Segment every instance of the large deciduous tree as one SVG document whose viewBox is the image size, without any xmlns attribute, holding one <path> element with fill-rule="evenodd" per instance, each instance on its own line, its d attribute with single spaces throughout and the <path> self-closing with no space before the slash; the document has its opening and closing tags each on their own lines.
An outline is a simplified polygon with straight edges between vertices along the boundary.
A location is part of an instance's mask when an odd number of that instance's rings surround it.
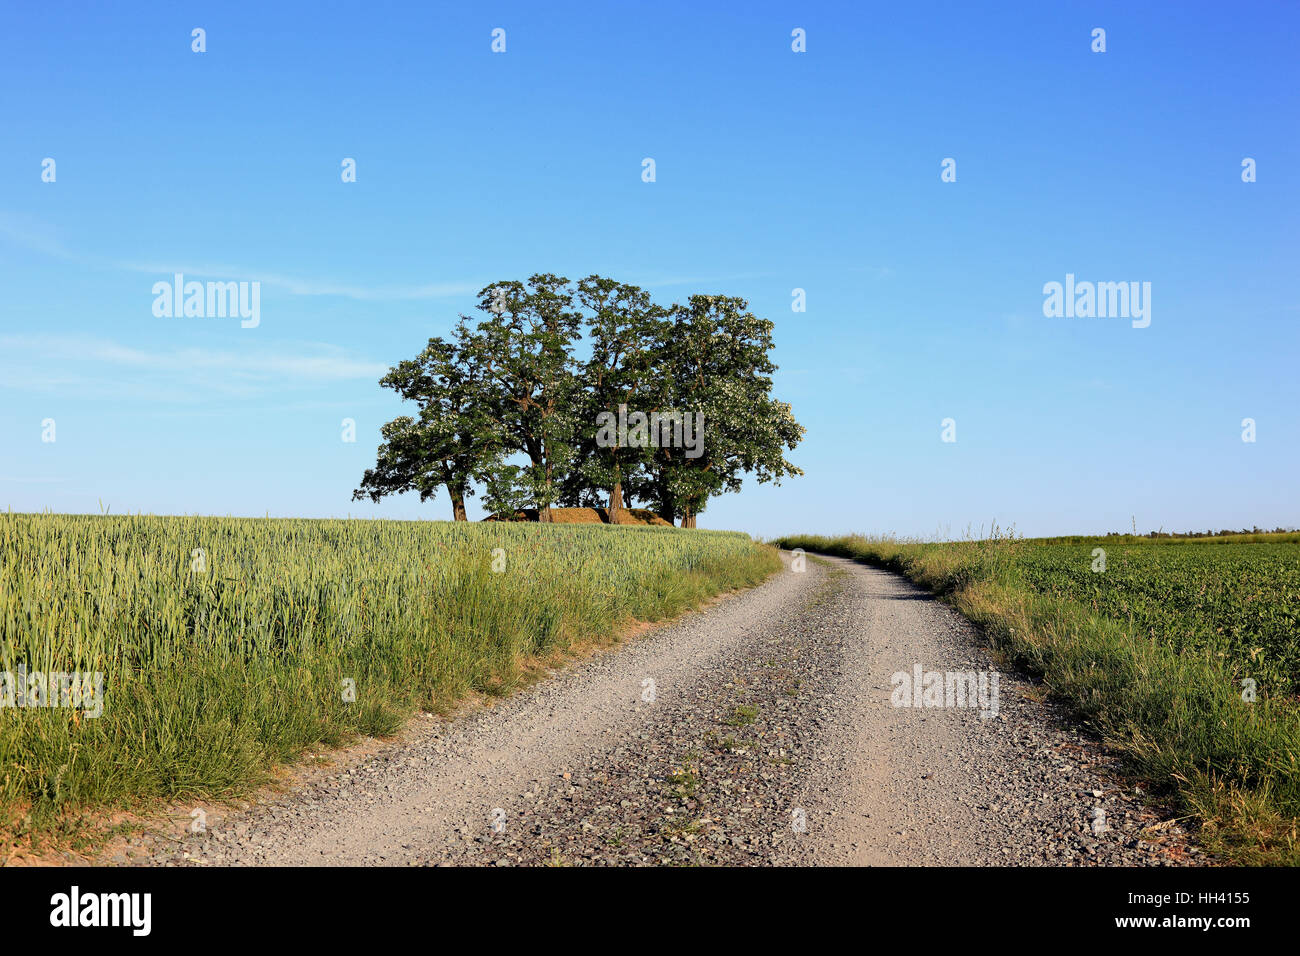
<svg viewBox="0 0 1300 956">
<path fill-rule="evenodd" d="M 753 474 L 761 484 L 804 473 L 785 458 L 786 450 L 795 448 L 805 431 L 794 419 L 789 405 L 771 398 L 773 364 L 771 360 L 773 322 L 753 316 L 744 299 L 724 296 L 693 295 L 686 304 L 673 306 L 671 328 L 659 356 L 659 372 L 668 390 L 667 404 L 703 428 L 696 447 L 660 446 L 645 477 L 637 484 L 638 496 L 652 502 L 665 521 L 680 517 L 682 527 L 692 527 L 712 496 L 740 489 L 743 474 Z"/>
<path fill-rule="evenodd" d="M 549 274 L 535 274 L 525 283 L 507 280 L 485 288 L 480 294 L 480 310 L 489 314 L 465 340 L 464 358 L 475 365 L 492 390 L 489 415 L 496 423 L 508 452 L 522 453 L 530 463 L 523 467 L 503 464 L 487 483 L 488 504 L 496 510 L 511 510 L 528 503 L 537 508 L 540 521 L 548 522 L 563 479 L 573 458 L 579 384 L 573 352 L 574 341 L 580 336 L 581 318 L 573 306 L 573 295 L 567 279 Z"/>
<path fill-rule="evenodd" d="M 434 337 L 417 358 L 398 363 L 379 382 L 420 407 L 418 417 L 402 416 L 384 425 L 375 468 L 365 470 L 360 487 L 353 492 L 353 500 L 368 498 L 377 502 L 386 495 L 418 490 L 422 502 L 436 495 L 438 487 L 445 487 L 451 499 L 454 521 L 467 521 L 465 501 L 473 493 L 472 482 L 486 480 L 502 450 L 501 434 L 491 414 L 483 371 L 464 353 L 460 344 Z"/>
<path fill-rule="evenodd" d="M 629 407 L 644 412 L 656 409 L 664 394 L 656 373 L 657 354 L 667 332 L 667 310 L 653 303 L 648 293 L 638 287 L 593 275 L 579 281 L 576 297 L 582 310 L 590 352 L 580 371 L 578 439 L 576 443 L 577 463 L 565 484 L 564 499 L 575 504 L 597 504 L 599 491 L 607 493 L 609 523 L 619 523 L 626 506 L 623 482 L 651 460 L 654 448 L 629 445 L 615 423 L 626 418 Z"/>
</svg>

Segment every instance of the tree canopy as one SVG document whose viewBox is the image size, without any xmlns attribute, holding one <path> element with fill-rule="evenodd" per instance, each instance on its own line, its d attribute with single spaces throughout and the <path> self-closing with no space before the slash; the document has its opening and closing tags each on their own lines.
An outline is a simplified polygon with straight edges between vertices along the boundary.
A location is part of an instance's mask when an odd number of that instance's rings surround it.
<svg viewBox="0 0 1300 956">
<path fill-rule="evenodd" d="M 352 498 L 378 501 L 388 495 L 417 490 L 425 501 L 446 487 L 456 520 L 466 520 L 465 499 L 480 488 L 487 511 L 511 513 L 530 507 L 548 522 L 554 505 L 607 506 L 611 523 L 635 501 L 670 521 L 692 528 L 711 497 L 740 489 L 744 475 L 772 483 L 803 472 L 784 457 L 804 436 L 788 405 L 772 398 L 772 322 L 752 315 L 744 298 L 692 294 L 685 304 L 659 305 L 641 288 L 594 275 L 576 282 L 550 274 L 534 274 L 527 281 L 500 281 L 479 292 L 479 319 L 461 315 L 449 340 L 434 336 L 419 355 L 395 366 L 379 382 L 418 406 L 418 415 L 404 415 L 384 425 L 375 468 L 367 469 Z"/>
</svg>

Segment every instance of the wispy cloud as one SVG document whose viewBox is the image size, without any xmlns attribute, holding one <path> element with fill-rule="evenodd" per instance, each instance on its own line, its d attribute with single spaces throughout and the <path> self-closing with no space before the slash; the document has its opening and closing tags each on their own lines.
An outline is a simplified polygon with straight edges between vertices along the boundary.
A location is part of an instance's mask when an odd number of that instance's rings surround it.
<svg viewBox="0 0 1300 956">
<path fill-rule="evenodd" d="M 350 380 L 376 380 L 388 370 L 386 365 L 354 357 L 341 348 L 311 343 L 292 351 L 263 349 L 238 352 L 187 347 L 165 350 L 147 350 L 105 339 L 63 336 L 5 335 L 0 337 L 0 387 L 45 391 L 74 389 L 92 393 L 159 399 L 198 399 L 199 393 L 215 391 L 234 397 L 251 397 L 274 389 L 315 386 Z M 79 362 L 100 374 L 76 375 Z"/>
<path fill-rule="evenodd" d="M 290 275 L 232 264 L 138 261 L 79 254 L 66 248 L 51 229 L 28 219 L 0 212 L 0 239 L 42 254 L 98 268 L 128 271 L 168 278 L 177 272 L 191 276 L 253 281 L 299 296 L 336 296 L 362 301 L 403 301 L 435 299 L 474 294 L 487 285 L 486 281 L 448 281 L 431 283 L 377 286 Z"/>
<path fill-rule="evenodd" d="M 449 282 L 399 286 L 368 286 L 316 279 L 295 277 L 232 265 L 125 262 L 120 261 L 112 263 L 116 268 L 168 278 L 176 272 L 193 277 L 217 277 L 260 282 L 264 286 L 280 289 L 292 295 L 307 296 L 338 296 L 363 301 L 395 301 L 433 299 L 475 294 L 485 286 L 487 282 Z"/>
<path fill-rule="evenodd" d="M 374 285 L 291 275 L 242 265 L 205 262 L 155 261 L 109 258 L 79 254 L 67 249 L 48 226 L 0 211 L 0 239 L 17 244 L 36 252 L 98 268 L 119 270 L 167 278 L 178 272 L 191 277 L 255 281 L 295 296 L 334 296 L 360 301 L 385 302 L 429 300 L 476 294 L 492 281 L 485 279 L 387 285 Z M 682 286 L 715 288 L 721 283 L 765 278 L 768 274 L 754 272 L 717 276 L 688 276 L 632 277 L 627 280 L 648 288 Z"/>
<path fill-rule="evenodd" d="M 62 336 L 0 335 L 0 348 L 17 351 L 21 350 L 51 358 L 73 361 L 82 360 L 154 369 L 186 374 L 202 370 L 218 370 L 245 375 L 286 376 L 293 378 L 321 381 L 375 377 L 387 371 L 386 365 L 349 358 L 343 349 L 325 345 L 315 346 L 316 354 L 242 353 L 186 348 L 152 352 L 119 344 L 110 340 Z"/>
<path fill-rule="evenodd" d="M 41 224 L 26 218 L 0 212 L 0 238 L 7 241 L 46 255 L 58 258 L 71 259 L 75 257 L 63 247 L 51 229 Z"/>
</svg>

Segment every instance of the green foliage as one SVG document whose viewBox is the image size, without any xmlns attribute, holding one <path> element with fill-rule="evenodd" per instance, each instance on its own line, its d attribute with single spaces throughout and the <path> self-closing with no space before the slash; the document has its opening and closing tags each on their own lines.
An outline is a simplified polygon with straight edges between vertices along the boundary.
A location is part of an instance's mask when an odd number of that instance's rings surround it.
<svg viewBox="0 0 1300 956">
<path fill-rule="evenodd" d="M 536 274 L 526 282 L 503 281 L 481 290 L 480 310 L 489 315 L 471 333 L 466 329 L 467 317 L 462 317 L 463 360 L 479 374 L 485 386 L 478 403 L 504 436 L 506 452 L 526 456 L 527 465 L 498 467 L 488 477 L 487 505 L 491 511 L 512 511 L 522 507 L 535 507 L 545 513 L 558 499 L 559 483 L 573 459 L 580 406 L 576 399 L 580 387 L 572 350 L 581 333 L 581 317 L 575 309 L 569 279 L 548 274 Z"/>
<path fill-rule="evenodd" d="M 368 497 L 376 501 L 389 494 L 418 491 L 422 502 L 434 496 L 441 485 L 447 487 L 457 519 L 465 520 L 465 498 L 472 493 L 471 481 L 485 477 L 504 450 L 504 437 L 500 424 L 480 398 L 488 389 L 484 371 L 473 359 L 463 328 L 456 344 L 434 337 L 417 359 L 400 362 L 381 381 L 381 385 L 395 390 L 402 398 L 419 404 L 419 419 L 404 415 L 384 425 L 376 467 L 365 472 L 361 485 L 353 494 L 353 500 Z"/>
<path fill-rule="evenodd" d="M 1095 614 L 1126 623 L 1131 634 L 1179 651 L 1210 654 L 1223 660 L 1237 676 L 1256 680 L 1262 693 L 1293 697 L 1300 693 L 1300 547 L 1295 544 L 1188 544 L 1182 547 L 1158 547 L 1147 544 L 1113 545 L 1102 540 L 1078 546 L 1048 544 L 1024 548 L 1017 564 L 1021 580 L 1035 592 L 1089 608 Z M 1105 572 L 1091 571 L 1091 546 L 1105 547 L 1107 563 Z"/>
<path fill-rule="evenodd" d="M 448 487 L 457 519 L 463 519 L 463 501 L 475 482 L 482 485 L 489 512 L 536 508 L 545 522 L 554 503 L 596 506 L 608 500 L 612 513 L 635 498 L 666 518 L 691 527 L 712 496 L 739 490 L 745 473 L 764 483 L 803 473 L 783 457 L 804 435 L 787 404 L 772 399 L 772 322 L 754 317 L 743 298 L 692 295 L 687 304 L 662 308 L 640 288 L 593 275 L 573 286 L 567 278 L 539 273 L 526 281 L 501 281 L 480 292 L 480 322 L 462 316 L 452 344 L 435 337 L 416 360 L 399 363 L 381 382 L 420 406 L 420 417 L 403 416 L 385 426 L 376 467 L 367 471 L 354 496 L 374 499 L 415 489 L 426 499 L 440 486 Z M 652 428 L 636 432 L 635 416 L 683 416 L 703 432 L 683 448 L 681 430 L 673 437 Z M 631 427 L 612 442 L 601 418 L 631 420 Z"/>
<path fill-rule="evenodd" d="M 772 374 L 777 368 L 771 361 L 773 323 L 748 313 L 746 301 L 735 297 L 693 295 L 685 306 L 673 306 L 671 331 L 660 355 L 666 406 L 702 416 L 705 438 L 699 451 L 673 447 L 659 448 L 643 478 L 631 482 L 635 495 L 655 503 L 665 517 L 681 513 L 684 525 L 691 527 L 711 496 L 739 490 L 743 473 L 753 474 L 760 483 L 803 474 L 783 457 L 785 450 L 795 448 L 805 431 L 794 419 L 789 405 L 771 398 Z"/>
<path fill-rule="evenodd" d="M 579 282 L 577 296 L 585 315 L 589 356 L 582 367 L 580 388 L 576 397 L 579 422 L 593 426 L 602 415 L 617 418 L 630 404 L 644 412 L 667 410 L 670 398 L 664 386 L 664 344 L 670 336 L 666 310 L 652 302 L 645 290 L 594 275 Z M 611 508 L 622 506 L 622 481 L 652 463 L 654 449 L 597 441 L 598 431 L 594 426 L 578 429 L 577 463 L 565 480 L 564 500 L 570 505 L 595 507 L 602 503 L 599 490 L 611 490 Z"/>
</svg>

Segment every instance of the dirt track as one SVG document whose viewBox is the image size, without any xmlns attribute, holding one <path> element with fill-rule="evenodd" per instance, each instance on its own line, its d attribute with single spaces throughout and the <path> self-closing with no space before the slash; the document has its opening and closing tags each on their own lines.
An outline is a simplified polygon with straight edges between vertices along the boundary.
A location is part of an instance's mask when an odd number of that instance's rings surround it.
<svg viewBox="0 0 1300 956">
<path fill-rule="evenodd" d="M 109 862 L 196 865 L 652 864 L 1155 865 L 1199 860 L 1175 827 L 1139 835 L 1159 819 L 1130 787 L 1120 788 L 1100 747 L 1058 724 L 1031 685 L 1000 674 L 995 717 L 992 706 L 894 706 L 892 674 L 915 672 L 988 673 L 994 666 L 963 619 L 895 576 L 844 561 L 809 562 L 796 574 L 788 568 L 763 585 L 563 671 L 508 700 L 451 721 L 421 718 L 398 741 L 244 811 L 209 815 L 205 832 L 191 833 L 188 814 L 117 854 Z"/>
</svg>

